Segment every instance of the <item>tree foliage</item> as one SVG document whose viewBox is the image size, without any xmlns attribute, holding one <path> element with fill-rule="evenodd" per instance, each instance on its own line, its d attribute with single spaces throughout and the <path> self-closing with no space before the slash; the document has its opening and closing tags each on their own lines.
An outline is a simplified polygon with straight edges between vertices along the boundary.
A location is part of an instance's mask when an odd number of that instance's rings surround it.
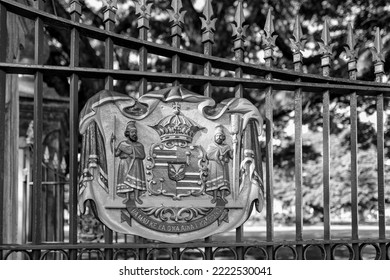
<svg viewBox="0 0 390 280">
<path fill-rule="evenodd" d="M 246 21 L 248 27 L 245 54 L 245 62 L 256 64 L 263 64 L 262 36 L 267 12 L 272 7 L 275 19 L 274 24 L 277 35 L 274 64 L 276 68 L 292 69 L 292 55 L 290 40 L 296 15 L 300 13 L 302 28 L 307 40 L 303 59 L 304 71 L 308 73 L 319 73 L 321 55 L 318 47 L 325 18 L 329 17 L 333 47 L 332 58 L 333 64 L 331 76 L 347 77 L 347 62 L 344 49 L 348 21 L 352 22 L 357 36 L 357 44 L 359 48 L 358 79 L 365 80 L 374 80 L 370 48 L 373 44 L 375 26 L 381 28 L 385 53 L 385 71 L 390 70 L 390 27 L 388 23 L 390 19 L 390 3 L 386 0 L 354 0 L 342 1 L 330 0 L 326 1 L 308 0 L 304 1 L 248 0 L 244 2 Z M 322 95 L 312 93 L 305 93 L 303 103 L 304 110 L 303 123 L 309 136 L 303 144 L 304 194 L 305 203 L 309 206 L 312 216 L 322 212 L 322 145 L 321 139 L 322 123 Z M 274 106 L 275 138 L 277 142 L 274 155 L 276 196 L 283 200 L 286 206 L 294 204 L 294 135 L 288 132 L 293 123 L 293 93 L 281 91 L 274 94 Z M 350 197 L 349 99 L 348 95 L 341 97 L 331 95 L 331 117 L 332 151 L 331 172 L 332 205 L 336 207 L 349 207 Z M 373 99 L 359 98 L 359 136 L 360 189 L 359 196 L 362 209 L 372 209 L 376 207 L 376 167 L 375 140 L 376 132 L 373 121 L 366 121 L 375 115 L 375 103 Z M 215 0 L 211 2 L 217 20 L 213 55 L 220 57 L 234 59 L 231 23 L 234 17 L 236 1 L 226 0 Z M 201 0 L 183 0 L 183 6 L 186 11 L 182 48 L 202 53 L 201 34 Z M 45 27 L 48 44 L 47 64 L 58 65 L 68 65 L 70 54 L 70 35 L 64 30 L 52 27 Z M 170 25 L 167 11 L 171 1 L 153 1 L 150 23 L 149 40 L 162 44 L 170 45 Z M 114 32 L 138 38 L 137 22 L 134 1 L 120 0 Z M 104 43 L 81 36 L 80 55 L 80 66 L 99 68 L 104 67 Z M 96 5 L 96 1 L 87 0 L 82 10 L 82 19 L 84 23 L 100 28 L 104 28 L 102 5 Z M 137 51 L 116 47 L 114 55 L 116 68 L 138 70 Z M 80 95 L 80 109 L 89 97 L 103 88 L 103 80 L 81 79 Z M 45 1 L 45 11 L 66 18 L 70 18 L 68 11 L 69 0 Z M 68 96 L 69 84 L 67 78 L 52 76 L 45 76 L 45 82 L 63 96 Z M 162 72 L 170 72 L 170 60 L 159 56 L 149 55 L 148 68 Z M 260 111 L 264 112 L 264 94 L 257 91 L 245 90 L 245 96 L 257 105 Z M 116 81 L 115 90 L 134 95 L 137 90 L 137 84 L 126 81 Z M 204 68 L 188 63 L 182 63 L 181 68 L 183 73 L 202 74 Z M 218 101 L 234 94 L 222 88 L 215 88 L 213 95 Z M 386 139 L 390 139 L 390 132 L 386 131 Z M 201 88 L 194 87 L 193 90 L 201 92 Z M 224 75 L 233 75 L 227 71 Z M 386 125 L 390 124 L 388 117 Z"/>
</svg>

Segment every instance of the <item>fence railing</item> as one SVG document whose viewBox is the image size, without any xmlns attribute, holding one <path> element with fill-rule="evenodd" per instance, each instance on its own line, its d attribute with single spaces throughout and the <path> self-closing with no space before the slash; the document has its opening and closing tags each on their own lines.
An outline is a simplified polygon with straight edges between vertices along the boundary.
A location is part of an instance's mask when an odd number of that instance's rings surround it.
<svg viewBox="0 0 390 280">
<path fill-rule="evenodd" d="M 307 259 L 312 250 L 319 250 L 322 259 L 332 259 L 342 251 L 351 259 L 359 259 L 366 248 L 371 246 L 375 252 L 375 259 L 389 259 L 390 240 L 386 236 L 384 166 L 384 101 L 390 94 L 390 85 L 381 82 L 384 72 L 383 52 L 379 29 L 376 30 L 375 46 L 372 51 L 375 68 L 375 81 L 357 81 L 357 54 L 352 27 L 348 28 L 347 50 L 349 79 L 329 77 L 332 53 L 328 23 L 324 23 L 321 46 L 322 57 L 321 61 L 322 75 L 302 73 L 303 38 L 298 16 L 294 27 L 293 50 L 293 70 L 277 69 L 273 67 L 275 40 L 272 12 L 269 11 L 264 29 L 264 65 L 244 63 L 245 26 L 242 1 L 238 1 L 233 26 L 234 60 L 212 56 L 212 47 L 214 43 L 215 22 L 211 2 L 207 0 L 202 19 L 202 36 L 203 54 L 181 49 L 181 37 L 184 26 L 184 13 L 180 0 L 173 0 L 170 12 L 172 44 L 168 46 L 148 41 L 150 11 L 151 7 L 146 0 L 135 1 L 138 18 L 139 39 L 114 33 L 116 8 L 114 3 L 108 3 L 103 14 L 104 30 L 81 23 L 81 4 L 79 0 L 71 0 L 69 9 L 70 19 L 66 19 L 43 12 L 43 0 L 36 0 L 34 8 L 9 0 L 0 0 L 0 126 L 0 218 L 3 214 L 4 166 L 5 136 L 3 130 L 6 112 L 5 97 L 7 76 L 13 74 L 34 75 L 34 132 L 32 218 L 32 241 L 27 244 L 5 244 L 3 233 L 3 225 L 0 221 L 0 257 L 7 259 L 12 253 L 19 252 L 32 259 L 46 258 L 53 252 L 65 259 L 81 259 L 90 258 L 113 259 L 130 258 L 137 259 L 168 258 L 172 259 L 201 258 L 207 259 L 224 258 L 244 259 L 249 258 L 278 259 L 288 255 L 296 259 Z M 77 206 L 78 184 L 78 103 L 79 81 L 85 78 L 104 79 L 104 89 L 113 90 L 115 80 L 126 80 L 138 82 L 138 92 L 140 96 L 146 93 L 148 84 L 155 83 L 195 86 L 203 86 L 203 94 L 212 97 L 213 88 L 234 88 L 234 97 L 244 97 L 244 89 L 254 89 L 258 95 L 265 95 L 265 169 L 266 217 L 265 238 L 246 239 L 243 227 L 236 229 L 234 241 L 223 241 L 210 237 L 205 240 L 181 244 L 170 244 L 154 242 L 138 237 L 122 237 L 105 228 L 104 243 L 80 243 L 78 236 L 78 211 Z M 46 242 L 42 236 L 43 219 L 43 194 L 44 182 L 42 167 L 44 152 L 42 144 L 43 119 L 42 100 L 44 75 L 63 76 L 69 78 L 69 214 L 69 242 Z M 295 240 L 276 240 L 274 234 L 274 131 L 273 110 L 274 94 L 278 91 L 287 91 L 294 93 L 295 175 Z M 323 176 L 323 239 L 304 240 L 303 229 L 302 136 L 302 99 L 306 93 L 314 93 L 322 96 Z M 351 239 L 334 239 L 331 234 L 330 201 L 331 186 L 330 181 L 330 96 L 350 96 L 351 148 Z M 358 113 L 357 96 L 370 96 L 376 98 L 377 133 L 378 221 L 379 236 L 368 239 L 359 238 L 358 206 L 358 148 L 357 127 Z M 34 63 L 30 65 L 18 64 L 6 61 L 7 38 L 12 40 L 12 34 L 7 34 L 7 17 L 11 14 L 34 21 Z M 46 25 L 70 31 L 70 66 L 59 66 L 45 65 L 42 52 Z M 105 56 L 103 69 L 80 67 L 80 39 L 81 35 L 104 42 Z M 138 52 L 139 58 L 139 71 L 114 69 L 114 46 L 125 48 Z M 171 59 L 171 72 L 154 72 L 147 69 L 148 54 L 153 54 Z M 181 74 L 181 62 L 200 65 L 204 70 L 202 75 Z M 212 69 L 235 72 L 230 76 L 213 76 Z"/>
</svg>

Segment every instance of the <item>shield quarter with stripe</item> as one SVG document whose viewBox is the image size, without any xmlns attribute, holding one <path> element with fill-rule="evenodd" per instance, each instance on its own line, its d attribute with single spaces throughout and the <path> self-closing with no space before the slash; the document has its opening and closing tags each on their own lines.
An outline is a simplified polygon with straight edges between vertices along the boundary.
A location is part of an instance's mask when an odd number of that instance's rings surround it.
<svg viewBox="0 0 390 280">
<path fill-rule="evenodd" d="M 204 149 L 198 146 L 193 146 L 181 147 L 175 146 L 171 148 L 168 148 L 164 145 L 157 144 L 152 145 L 150 154 L 148 158 L 151 164 L 147 166 L 148 172 L 147 172 L 150 177 L 148 186 L 149 190 L 152 194 L 173 197 L 173 199 L 179 199 L 182 197 L 194 195 L 195 196 L 199 195 L 204 191 L 205 181 L 205 171 L 207 167 L 205 165 L 206 161 Z"/>
</svg>

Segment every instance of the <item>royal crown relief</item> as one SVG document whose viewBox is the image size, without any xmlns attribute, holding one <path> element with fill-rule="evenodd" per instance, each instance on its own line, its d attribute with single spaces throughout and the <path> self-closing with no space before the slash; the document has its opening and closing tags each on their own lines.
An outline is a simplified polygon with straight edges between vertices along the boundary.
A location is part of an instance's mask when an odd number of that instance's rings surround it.
<svg viewBox="0 0 390 280">
<path fill-rule="evenodd" d="M 92 201 L 99 219 L 107 226 L 116 232 L 139 235 L 147 238 L 174 243 L 190 241 L 233 229 L 245 222 L 254 204 L 260 212 L 264 201 L 261 164 L 261 155 L 258 137 L 262 132 L 262 119 L 257 109 L 247 99 L 237 98 L 226 100 L 216 105 L 212 99 L 189 91 L 179 86 L 176 86 L 148 93 L 137 100 L 119 93 L 108 91 L 101 91 L 88 101 L 80 116 L 80 131 L 83 136 L 79 201 L 82 210 L 86 201 Z"/>
</svg>

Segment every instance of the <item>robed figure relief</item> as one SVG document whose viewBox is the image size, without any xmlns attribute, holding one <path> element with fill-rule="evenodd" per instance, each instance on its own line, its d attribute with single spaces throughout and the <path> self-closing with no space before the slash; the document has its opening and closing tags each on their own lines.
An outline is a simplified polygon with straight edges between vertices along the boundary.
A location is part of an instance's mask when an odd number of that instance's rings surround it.
<svg viewBox="0 0 390 280">
<path fill-rule="evenodd" d="M 145 153 L 143 144 L 137 141 L 138 139 L 136 126 L 134 121 L 130 121 L 127 125 L 124 133 L 127 139 L 120 142 L 115 150 L 115 157 L 119 157 L 120 159 L 118 170 L 116 190 L 118 194 L 127 194 L 127 199 L 133 199 L 136 203 L 142 204 L 140 196 L 146 189 L 146 184 L 143 161 L 145 157 Z"/>
<path fill-rule="evenodd" d="M 226 138 L 224 131 L 222 126 L 217 126 L 214 137 L 214 143 L 210 144 L 207 149 L 207 157 L 209 162 L 208 169 L 208 179 L 206 183 L 206 193 L 213 196 L 211 202 L 214 204 L 219 196 L 226 204 L 227 200 L 224 198 L 231 193 L 230 187 L 229 174 L 229 162 L 233 157 L 233 152 L 229 145 L 224 142 Z"/>
</svg>

